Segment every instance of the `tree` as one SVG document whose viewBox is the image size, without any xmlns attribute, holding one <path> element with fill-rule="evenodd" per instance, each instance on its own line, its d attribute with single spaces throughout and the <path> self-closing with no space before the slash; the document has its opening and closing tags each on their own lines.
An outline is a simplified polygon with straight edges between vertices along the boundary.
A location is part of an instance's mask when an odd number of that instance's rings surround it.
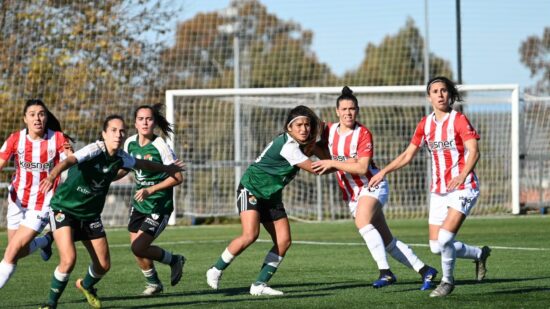
<svg viewBox="0 0 550 309">
<path fill-rule="evenodd" d="M 530 36 L 524 41 L 523 41 L 519 50 L 521 57 L 521 62 L 530 70 L 531 76 L 540 78 L 532 88 L 528 89 L 536 94 L 543 94 L 547 95 L 550 94 L 550 27 L 545 27 L 542 37 Z"/>
<path fill-rule="evenodd" d="M 281 20 L 274 15 L 268 13 L 266 8 L 256 0 L 232 1 L 226 12 L 215 12 L 199 14 L 190 20 L 178 26 L 175 45 L 162 53 L 162 72 L 169 77 L 169 88 L 233 88 L 235 69 L 239 69 L 240 87 L 289 87 L 326 85 L 335 79 L 328 66 L 319 62 L 311 49 L 313 35 L 311 31 L 302 31 L 298 24 Z M 240 68 L 235 67 L 233 43 L 237 36 L 240 43 L 239 48 Z"/>
</svg>

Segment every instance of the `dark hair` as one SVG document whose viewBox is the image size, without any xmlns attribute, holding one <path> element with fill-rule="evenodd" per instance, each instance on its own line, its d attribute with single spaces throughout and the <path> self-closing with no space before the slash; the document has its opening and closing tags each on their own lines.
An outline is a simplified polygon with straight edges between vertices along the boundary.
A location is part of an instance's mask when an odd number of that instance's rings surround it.
<svg viewBox="0 0 550 309">
<path fill-rule="evenodd" d="M 449 97 L 450 101 L 449 105 L 453 105 L 455 101 L 457 102 L 461 102 L 462 98 L 456 86 L 456 84 L 447 78 L 443 76 L 436 76 L 428 81 L 426 89 L 427 96 L 428 95 L 430 94 L 430 89 L 432 85 L 433 84 L 437 82 L 441 82 L 445 84 L 446 87 L 449 94 Z"/>
<path fill-rule="evenodd" d="M 316 141 L 318 136 L 320 133 L 320 127 L 321 121 L 313 111 L 309 108 L 303 105 L 299 105 L 292 109 L 289 113 L 285 122 L 284 128 L 284 132 L 288 132 L 288 127 L 291 123 L 296 117 L 304 116 L 309 118 L 311 130 L 308 138 L 305 144 L 308 144 Z"/>
<path fill-rule="evenodd" d="M 34 106 L 36 105 L 41 106 L 45 109 L 47 118 L 46 125 L 46 132 L 48 128 L 49 129 L 53 131 L 57 131 L 62 132 L 65 137 L 73 142 L 75 141 L 68 135 L 64 133 L 62 129 L 59 121 L 55 116 L 54 114 L 50 112 L 43 101 L 39 99 L 30 99 L 28 100 L 27 100 L 24 107 L 23 114 L 25 115 L 29 107 Z"/>
<path fill-rule="evenodd" d="M 349 100 L 353 101 L 354 104 L 356 109 L 359 109 L 358 102 L 357 98 L 353 95 L 353 91 L 347 86 L 344 86 L 341 92 L 341 94 L 336 100 L 336 106 L 338 109 L 340 101 L 345 100 Z"/>
<path fill-rule="evenodd" d="M 168 133 L 174 133 L 173 129 L 173 125 L 169 123 L 165 117 L 160 113 L 160 111 L 163 105 L 159 103 L 152 106 L 148 105 L 142 105 L 137 108 L 136 109 L 134 113 L 134 120 L 135 118 L 136 120 L 138 111 L 142 109 L 149 109 L 152 111 L 154 119 L 156 124 L 161 130 L 166 137 L 170 134 Z"/>
<path fill-rule="evenodd" d="M 107 116 L 104 121 L 103 126 L 103 132 L 106 132 L 107 129 L 110 121 L 115 119 L 119 119 L 120 120 L 125 124 L 125 122 L 121 115 L 113 114 L 108 116 Z"/>
</svg>

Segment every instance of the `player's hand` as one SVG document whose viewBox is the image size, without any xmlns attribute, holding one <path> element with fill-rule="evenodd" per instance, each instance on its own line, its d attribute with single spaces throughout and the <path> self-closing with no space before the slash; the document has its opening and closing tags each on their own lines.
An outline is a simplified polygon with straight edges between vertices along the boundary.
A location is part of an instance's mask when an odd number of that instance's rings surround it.
<svg viewBox="0 0 550 309">
<path fill-rule="evenodd" d="M 451 179 L 447 186 L 448 191 L 452 191 L 456 189 L 461 185 L 464 183 L 466 177 L 461 175 L 459 175 Z"/>
<path fill-rule="evenodd" d="M 178 159 L 178 160 L 167 166 L 167 171 L 169 174 L 173 174 L 178 172 L 185 171 L 185 167 L 186 167 L 185 163 Z"/>
<path fill-rule="evenodd" d="M 63 148 L 65 151 L 69 151 L 70 153 L 74 153 L 74 150 L 71 144 L 69 143 L 71 142 L 65 141 L 67 142 L 63 143 Z"/>
<path fill-rule="evenodd" d="M 378 185 L 379 183 L 383 181 L 385 175 L 386 174 L 381 171 L 378 172 L 378 173 L 372 176 L 368 184 L 369 187 L 373 187 Z"/>
<path fill-rule="evenodd" d="M 48 176 L 41 181 L 39 185 L 39 190 L 40 192 L 45 194 L 52 189 L 54 181 L 53 179 L 52 179 Z"/>
<path fill-rule="evenodd" d="M 141 202 L 148 198 L 153 192 L 150 191 L 149 188 L 144 188 L 137 191 L 136 192 L 134 196 L 134 199 L 139 202 Z"/>
<path fill-rule="evenodd" d="M 315 173 L 319 175 L 321 175 L 332 169 L 332 160 L 320 160 L 312 163 L 312 167 Z"/>
</svg>

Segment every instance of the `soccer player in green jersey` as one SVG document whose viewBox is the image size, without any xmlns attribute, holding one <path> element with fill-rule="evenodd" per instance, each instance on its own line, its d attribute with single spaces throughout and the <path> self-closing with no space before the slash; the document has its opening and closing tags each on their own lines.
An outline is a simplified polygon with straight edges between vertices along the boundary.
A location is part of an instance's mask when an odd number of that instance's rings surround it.
<svg viewBox="0 0 550 309">
<path fill-rule="evenodd" d="M 182 170 L 183 166 L 179 160 L 168 166 L 145 160 L 136 159 L 125 152 L 121 149 L 125 139 L 126 131 L 124 121 L 121 116 L 111 115 L 106 118 L 103 125 L 102 140 L 91 143 L 68 157 L 54 168 L 48 176 L 40 184 L 40 191 L 45 193 L 50 190 L 57 176 L 65 170 L 69 169 L 67 178 L 64 183 L 59 186 L 51 202 L 52 213 L 50 215 L 50 221 L 59 253 L 60 261 L 53 274 L 48 302 L 40 308 L 55 308 L 66 286 L 76 261 L 76 250 L 74 242 L 80 240 L 89 252 L 92 262 L 84 279 L 77 279 L 76 286 L 84 295 L 92 308 L 101 308 L 101 303 L 97 296 L 94 286 L 106 274 L 110 267 L 110 255 L 106 236 L 101 219 L 101 215 L 110 183 L 118 178 L 120 169 L 127 169 L 134 168 L 165 172 L 172 175 Z"/>
<path fill-rule="evenodd" d="M 242 234 L 233 240 L 223 252 L 217 261 L 206 273 L 207 284 L 217 290 L 223 272 L 233 260 L 257 239 L 261 222 L 270 235 L 274 244 L 266 256 L 257 279 L 250 287 L 250 295 L 282 295 L 283 293 L 266 285 L 278 268 L 291 244 L 291 236 L 289 223 L 282 200 L 282 190 L 296 175 L 301 168 L 313 174 L 312 161 L 308 158 L 318 136 L 320 121 L 312 110 L 304 106 L 298 106 L 291 110 L 284 125 L 284 132 L 278 136 L 267 146 L 256 160 L 245 172 L 241 179 L 237 192 L 236 206 L 240 215 L 242 230 Z"/>
<path fill-rule="evenodd" d="M 130 233 L 131 248 L 138 265 L 146 279 L 146 287 L 142 294 L 148 296 L 163 292 L 163 286 L 155 269 L 153 261 L 171 266 L 171 286 L 176 285 L 181 278 L 185 260 L 183 256 L 173 254 L 157 246 L 153 246 L 152 242 L 160 235 L 166 226 L 173 209 L 173 187 L 180 184 L 183 179 L 182 173 L 178 172 L 171 176 L 163 172 L 155 172 L 138 169 L 134 169 L 134 176 L 136 184 L 134 197 L 131 203 L 130 218 L 127 229 Z M 159 127 L 165 137 L 172 131 L 171 125 L 159 111 L 162 105 L 158 104 L 154 106 L 142 105 L 134 111 L 135 127 L 138 133 L 128 138 L 125 143 L 124 150 L 134 157 L 167 165 L 171 164 L 177 159 L 174 153 L 163 138 L 154 134 L 155 127 Z"/>
</svg>

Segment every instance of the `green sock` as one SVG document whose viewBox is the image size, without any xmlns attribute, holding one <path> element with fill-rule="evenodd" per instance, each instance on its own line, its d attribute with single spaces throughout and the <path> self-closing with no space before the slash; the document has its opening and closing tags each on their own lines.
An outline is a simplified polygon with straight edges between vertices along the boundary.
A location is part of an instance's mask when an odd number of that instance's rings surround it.
<svg viewBox="0 0 550 309">
<path fill-rule="evenodd" d="M 230 264 L 231 263 L 227 263 L 222 259 L 221 255 L 220 257 L 214 265 L 214 267 L 218 269 L 219 270 L 223 270 L 227 268 Z"/>
<path fill-rule="evenodd" d="M 82 287 L 88 290 L 94 286 L 95 284 L 101 280 L 102 276 L 93 277 L 90 272 L 92 271 L 91 266 L 90 266 L 88 271 L 85 277 L 82 282 Z"/>
<path fill-rule="evenodd" d="M 158 276 L 158 274 L 154 268 L 151 269 L 146 271 L 142 271 L 145 277 L 147 283 L 150 284 L 158 285 L 162 283 L 161 282 Z"/>
<path fill-rule="evenodd" d="M 265 264 L 264 265 L 261 270 L 260 273 L 257 278 L 256 283 L 256 284 L 263 283 L 267 283 L 271 278 L 277 270 L 277 267 L 272 266 Z"/>
<path fill-rule="evenodd" d="M 67 281 L 59 281 L 55 276 L 52 276 L 51 284 L 48 299 L 48 304 L 53 305 L 57 305 L 57 303 L 68 283 L 68 279 Z"/>
</svg>

